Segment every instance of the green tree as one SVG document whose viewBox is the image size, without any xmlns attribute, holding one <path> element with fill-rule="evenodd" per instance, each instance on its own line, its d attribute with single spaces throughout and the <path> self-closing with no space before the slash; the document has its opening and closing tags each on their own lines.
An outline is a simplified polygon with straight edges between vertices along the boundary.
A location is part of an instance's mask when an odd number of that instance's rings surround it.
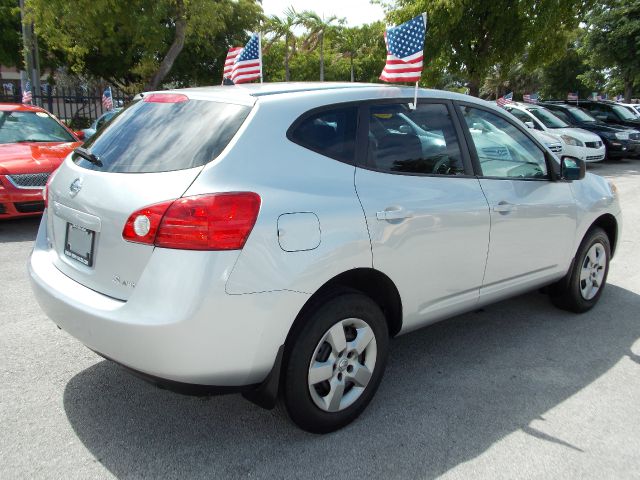
<svg viewBox="0 0 640 480">
<path fill-rule="evenodd" d="M 640 57 L 638 53 L 640 49 L 640 2 L 636 0 L 607 0 L 598 3 L 590 13 L 582 51 L 588 58 L 592 66 L 613 69 L 613 73 L 618 73 L 624 86 L 624 95 L 627 102 L 631 100 L 634 84 L 640 84 Z"/>
<path fill-rule="evenodd" d="M 301 22 L 298 14 L 291 6 L 283 12 L 283 18 L 274 15 L 269 17 L 265 23 L 264 30 L 272 35 L 271 39 L 265 45 L 264 49 L 265 55 L 268 53 L 273 43 L 282 39 L 284 42 L 285 51 L 284 56 L 285 81 L 290 81 L 290 68 L 289 64 L 291 57 L 296 52 L 296 38 L 294 32 L 294 28 Z"/>
<path fill-rule="evenodd" d="M 48 44 L 51 49 L 63 55 L 71 69 L 77 73 L 85 73 L 106 79 L 117 85 L 144 85 L 148 89 L 156 89 L 167 78 L 185 48 L 192 53 L 211 53 L 208 49 L 198 47 L 219 37 L 221 32 L 229 32 L 230 25 L 239 33 L 255 28 L 262 17 L 261 6 L 254 0 L 78 0 L 71 2 L 64 0 L 27 0 L 27 7 L 36 25 L 36 31 Z M 245 19 L 242 25 L 237 22 L 238 17 Z"/>
<path fill-rule="evenodd" d="M 16 66 L 21 66 L 22 62 L 22 49 L 21 30 L 20 11 L 15 0 L 0 0 L 0 64 L 11 67 Z"/>
<path fill-rule="evenodd" d="M 467 78 L 470 95 L 479 96 L 481 84 L 495 65 L 512 63 L 524 59 L 526 67 L 532 69 L 541 64 L 553 60 L 555 55 L 561 52 L 566 44 L 567 33 L 578 26 L 581 15 L 591 0 L 505 0 L 483 1 L 453 0 L 395 0 L 396 9 L 388 12 L 388 18 L 398 24 L 426 11 L 428 15 L 428 29 L 425 42 L 426 78 L 436 82 L 442 71 L 427 68 L 430 62 L 443 66 L 449 73 Z"/>
<path fill-rule="evenodd" d="M 299 21 L 307 30 L 307 37 L 305 43 L 306 49 L 313 50 L 319 46 L 320 80 L 324 82 L 324 43 L 325 35 L 331 31 L 336 26 L 335 22 L 343 23 L 344 19 L 339 19 L 333 15 L 326 19 L 322 18 L 314 12 L 307 10 L 299 14 Z"/>
</svg>

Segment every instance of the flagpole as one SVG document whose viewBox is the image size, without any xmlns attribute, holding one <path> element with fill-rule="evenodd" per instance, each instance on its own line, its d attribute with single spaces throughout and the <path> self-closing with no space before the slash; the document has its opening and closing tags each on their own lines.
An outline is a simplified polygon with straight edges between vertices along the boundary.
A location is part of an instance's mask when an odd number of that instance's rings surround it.
<svg viewBox="0 0 640 480">
<path fill-rule="evenodd" d="M 418 86 L 419 82 L 417 80 L 415 84 L 414 95 L 414 101 L 410 108 L 412 109 L 410 110 L 415 110 L 417 107 Z"/>
<path fill-rule="evenodd" d="M 263 64 L 261 38 L 262 40 L 262 33 L 260 30 L 258 39 L 259 43 L 259 48 L 260 68 L 260 83 L 263 83 Z"/>
</svg>

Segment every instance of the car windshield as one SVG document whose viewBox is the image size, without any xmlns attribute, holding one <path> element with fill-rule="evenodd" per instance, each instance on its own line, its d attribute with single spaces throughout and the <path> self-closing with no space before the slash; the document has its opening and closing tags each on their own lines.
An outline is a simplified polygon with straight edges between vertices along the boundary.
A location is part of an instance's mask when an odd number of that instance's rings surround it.
<svg viewBox="0 0 640 480">
<path fill-rule="evenodd" d="M 76 141 L 68 131 L 46 112 L 22 111 L 0 111 L 0 144 L 31 142 L 74 142 Z"/>
<path fill-rule="evenodd" d="M 561 120 L 546 109 L 538 108 L 527 109 L 537 118 L 548 128 L 564 128 L 569 126 L 568 124 Z"/>
<path fill-rule="evenodd" d="M 585 122 L 597 122 L 598 120 L 594 117 L 588 113 L 581 109 L 573 107 L 567 109 L 570 112 L 574 119 L 578 121 Z"/>
<path fill-rule="evenodd" d="M 637 118 L 628 110 L 623 106 L 617 105 L 612 105 L 612 109 L 624 120 L 636 120 Z"/>
</svg>

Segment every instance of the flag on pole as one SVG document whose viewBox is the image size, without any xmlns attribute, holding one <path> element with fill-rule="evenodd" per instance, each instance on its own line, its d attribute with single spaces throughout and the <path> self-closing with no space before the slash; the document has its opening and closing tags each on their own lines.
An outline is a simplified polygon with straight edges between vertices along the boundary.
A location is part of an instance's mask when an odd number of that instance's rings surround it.
<svg viewBox="0 0 640 480">
<path fill-rule="evenodd" d="M 103 107 L 107 110 L 112 110 L 113 108 L 113 100 L 112 96 L 111 87 L 107 87 L 104 91 L 102 97 L 102 103 Z"/>
<path fill-rule="evenodd" d="M 528 94 L 524 94 L 523 97 L 523 101 L 527 103 L 537 104 L 539 100 L 539 95 L 536 91 L 536 93 Z"/>
<path fill-rule="evenodd" d="M 32 102 L 32 94 L 30 81 L 26 81 L 25 88 L 23 92 L 22 101 L 23 104 L 31 104 Z"/>
<path fill-rule="evenodd" d="M 423 53 L 427 22 L 426 12 L 398 26 L 387 28 L 385 32 L 385 41 L 387 48 L 387 57 L 385 66 L 379 79 L 388 82 L 418 82 L 423 68 Z"/>
<path fill-rule="evenodd" d="M 624 100 L 624 96 L 622 95 L 617 95 L 616 98 L 616 102 L 622 102 Z"/>
<path fill-rule="evenodd" d="M 572 101 L 577 101 L 578 99 L 578 95 L 577 91 L 576 93 L 569 92 L 567 96 L 567 100 Z"/>
<path fill-rule="evenodd" d="M 501 107 L 505 106 L 505 105 L 513 102 L 513 92 L 511 92 L 501 97 L 496 100 L 497 105 Z"/>
<path fill-rule="evenodd" d="M 232 80 L 234 84 L 245 83 L 261 78 L 261 70 L 262 60 L 260 34 L 254 33 L 244 48 L 234 47 L 229 50 L 225 64 L 224 77 Z M 233 62 L 229 70 L 227 70 L 227 62 L 232 54 Z"/>
<path fill-rule="evenodd" d="M 231 47 L 228 51 L 225 61 L 224 69 L 223 74 L 223 86 L 226 80 L 230 81 L 232 70 L 236 59 L 242 51 L 242 47 Z M 233 84 L 233 82 L 230 83 Z"/>
</svg>

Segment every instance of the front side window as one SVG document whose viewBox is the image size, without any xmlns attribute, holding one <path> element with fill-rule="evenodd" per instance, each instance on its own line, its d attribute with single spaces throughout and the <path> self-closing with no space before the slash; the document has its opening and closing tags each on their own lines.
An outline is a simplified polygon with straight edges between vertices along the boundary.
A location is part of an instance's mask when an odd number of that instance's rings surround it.
<svg viewBox="0 0 640 480">
<path fill-rule="evenodd" d="M 460 106 L 462 113 L 471 135 L 477 153 L 483 176 L 503 178 L 541 179 L 548 178 L 547 167 L 544 152 L 525 134 L 505 119 L 491 112 L 467 106 Z"/>
<path fill-rule="evenodd" d="M 539 108 L 529 109 L 529 111 L 538 119 L 548 128 L 564 128 L 569 126 L 567 123 L 557 117 L 552 113 L 545 109 Z"/>
<path fill-rule="evenodd" d="M 524 123 L 526 122 L 530 122 L 535 124 L 534 120 L 525 112 L 521 110 L 514 108 L 510 109 L 506 109 L 517 118 Z"/>
<path fill-rule="evenodd" d="M 357 120 L 357 107 L 351 106 L 319 111 L 308 116 L 292 129 L 289 135 L 290 140 L 302 146 L 334 159 L 349 163 L 354 163 Z"/>
<path fill-rule="evenodd" d="M 39 111 L 0 111 L 0 144 L 15 143 L 38 142 L 74 142 L 76 141 L 66 129 L 47 113 Z"/>
<path fill-rule="evenodd" d="M 465 173 L 460 149 L 454 125 L 445 104 L 419 104 L 416 110 L 411 110 L 407 104 L 395 104 L 373 105 L 369 107 L 369 122 L 367 164 L 372 168 L 391 173 L 399 173 L 445 175 L 461 175 Z"/>
<path fill-rule="evenodd" d="M 624 120 L 635 120 L 636 118 L 626 107 L 618 105 L 614 105 L 610 108 L 619 115 L 618 116 Z"/>
</svg>

